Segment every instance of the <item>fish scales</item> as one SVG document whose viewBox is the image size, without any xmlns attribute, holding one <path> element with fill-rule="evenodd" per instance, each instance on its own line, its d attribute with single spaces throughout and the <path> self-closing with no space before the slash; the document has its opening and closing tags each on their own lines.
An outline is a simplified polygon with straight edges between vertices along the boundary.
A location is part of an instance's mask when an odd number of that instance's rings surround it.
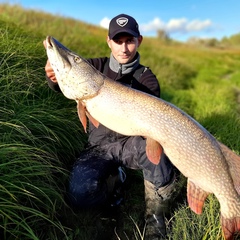
<svg viewBox="0 0 240 240">
<path fill-rule="evenodd" d="M 236 189 L 239 189 L 239 180 L 235 180 L 237 175 L 239 178 L 240 159 L 237 155 L 231 154 L 231 150 L 224 145 L 218 142 L 209 132 L 196 121 L 183 111 L 172 104 L 163 100 L 124 86 L 109 79 L 98 71 L 85 60 L 68 49 L 51 37 L 47 37 L 46 41 L 47 45 L 47 54 L 55 73 L 60 87 L 63 93 L 67 98 L 79 101 L 86 106 L 87 112 L 96 120 L 107 127 L 113 130 L 126 135 L 137 135 L 149 137 L 159 142 L 162 146 L 165 152 L 174 165 L 188 178 L 188 201 L 192 210 L 201 214 L 203 202 L 209 193 L 213 193 L 220 203 L 221 209 L 221 223 L 225 239 L 232 239 L 235 232 L 240 231 L 240 198 Z M 233 161 L 236 167 L 232 172 L 232 176 L 230 171 Z"/>
<path fill-rule="evenodd" d="M 196 181 L 201 185 L 204 178 L 208 182 L 215 182 L 221 191 L 223 191 L 223 186 L 221 181 L 211 180 L 215 177 L 212 171 L 215 170 L 217 176 L 221 174 L 230 180 L 229 174 L 226 174 L 227 170 L 227 165 L 216 142 L 212 136 L 202 127 L 192 119 L 180 110 L 173 106 L 163 101 L 158 101 L 158 99 L 141 93 L 137 91 L 130 91 L 124 87 L 110 80 L 105 80 L 104 86 L 96 97 L 86 101 L 86 107 L 93 117 L 103 124 L 114 130 L 126 135 L 135 135 L 150 136 L 161 143 L 167 155 L 183 174 Z M 208 168 L 203 164 L 206 160 L 208 163 Z M 145 101 L 140 101 L 144 95 Z M 183 147 L 188 150 L 182 152 Z M 219 162 L 221 158 L 221 164 L 218 168 Z M 199 175 L 195 176 L 198 169 Z M 134 118 L 130 117 L 134 112 Z M 124 99 L 122 103 L 119 98 Z M 156 111 L 163 108 L 163 111 Z M 100 106 L 104 106 L 104 111 Z M 196 158 L 196 162 L 191 160 Z M 215 156 L 217 151 L 217 158 Z M 170 112 L 170 114 L 165 113 Z"/>
</svg>

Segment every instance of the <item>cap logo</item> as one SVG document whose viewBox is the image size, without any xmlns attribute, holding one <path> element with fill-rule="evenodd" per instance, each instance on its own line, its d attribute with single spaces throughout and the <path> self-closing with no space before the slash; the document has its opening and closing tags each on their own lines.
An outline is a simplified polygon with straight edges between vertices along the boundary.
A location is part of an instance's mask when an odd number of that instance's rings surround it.
<svg viewBox="0 0 240 240">
<path fill-rule="evenodd" d="M 116 22 L 120 27 L 124 27 L 128 22 L 128 19 L 124 17 L 120 17 L 122 18 L 118 18 L 116 21 Z"/>
</svg>

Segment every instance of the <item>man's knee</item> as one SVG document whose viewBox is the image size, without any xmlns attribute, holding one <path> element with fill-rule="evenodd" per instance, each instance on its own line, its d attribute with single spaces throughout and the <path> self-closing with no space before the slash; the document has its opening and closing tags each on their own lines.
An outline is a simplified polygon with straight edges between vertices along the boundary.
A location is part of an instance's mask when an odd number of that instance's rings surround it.
<svg viewBox="0 0 240 240">
<path fill-rule="evenodd" d="M 74 207 L 82 208 L 83 207 L 95 207 L 107 204 L 109 204 L 109 200 L 116 187 L 122 184 L 122 176 L 124 179 L 123 173 L 119 170 L 120 168 L 118 164 L 112 160 L 108 160 L 104 158 L 104 154 L 98 152 L 94 155 L 94 150 L 89 153 L 81 155 L 81 156 L 76 162 L 74 166 L 70 175 L 68 191 L 68 197 L 70 204 Z"/>
<path fill-rule="evenodd" d="M 73 168 L 69 179 L 68 198 L 71 205 L 75 207 L 91 207 L 103 204 L 107 198 L 107 186 L 105 180 L 100 178 L 100 172 L 99 174 L 100 169 L 97 169 L 89 164 L 89 161 L 85 161 L 81 162 L 77 162 Z"/>
</svg>

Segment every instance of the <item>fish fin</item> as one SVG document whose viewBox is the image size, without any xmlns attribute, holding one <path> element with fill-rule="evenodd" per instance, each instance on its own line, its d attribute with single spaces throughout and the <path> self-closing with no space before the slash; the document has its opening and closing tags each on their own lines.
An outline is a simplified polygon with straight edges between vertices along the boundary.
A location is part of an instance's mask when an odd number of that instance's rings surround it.
<svg viewBox="0 0 240 240">
<path fill-rule="evenodd" d="M 228 219 L 224 218 L 221 214 L 221 224 L 224 237 L 227 240 L 231 240 L 235 239 L 234 236 L 236 233 L 240 234 L 240 217 L 239 217 Z"/>
<path fill-rule="evenodd" d="M 82 102 L 81 101 L 77 101 L 77 110 L 78 116 L 83 126 L 85 132 L 87 132 L 86 127 L 87 129 L 87 120 L 86 113 L 86 109 Z"/>
<path fill-rule="evenodd" d="M 240 156 L 233 152 L 233 151 L 223 144 L 219 142 L 218 142 L 220 146 L 222 152 L 228 164 L 230 173 L 233 180 L 234 186 L 239 195 L 240 195 L 240 160 Z"/>
<path fill-rule="evenodd" d="M 203 206 L 206 199 L 209 194 L 209 193 L 205 191 L 199 187 L 194 184 L 193 182 L 188 179 L 187 190 L 187 197 L 189 206 L 193 212 L 194 212 L 197 214 L 201 214 L 202 212 Z"/>
<path fill-rule="evenodd" d="M 86 110 L 86 114 L 88 118 L 97 129 L 99 127 L 99 123 L 96 119 L 92 117 L 90 113 L 87 111 Z"/>
<path fill-rule="evenodd" d="M 160 162 L 161 156 L 161 155 L 163 151 L 162 147 L 159 142 L 155 141 L 154 139 L 148 138 L 146 140 L 146 154 L 149 160 L 156 165 Z"/>
</svg>

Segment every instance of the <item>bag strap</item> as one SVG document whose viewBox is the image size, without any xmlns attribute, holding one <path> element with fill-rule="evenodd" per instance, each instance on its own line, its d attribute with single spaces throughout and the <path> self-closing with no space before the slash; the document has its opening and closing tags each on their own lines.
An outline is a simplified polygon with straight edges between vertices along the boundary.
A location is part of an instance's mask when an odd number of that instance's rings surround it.
<svg viewBox="0 0 240 240">
<path fill-rule="evenodd" d="M 148 68 L 140 64 L 139 65 L 137 69 L 136 69 L 133 75 L 134 79 L 135 78 L 138 82 L 139 80 L 142 75 Z"/>
</svg>

